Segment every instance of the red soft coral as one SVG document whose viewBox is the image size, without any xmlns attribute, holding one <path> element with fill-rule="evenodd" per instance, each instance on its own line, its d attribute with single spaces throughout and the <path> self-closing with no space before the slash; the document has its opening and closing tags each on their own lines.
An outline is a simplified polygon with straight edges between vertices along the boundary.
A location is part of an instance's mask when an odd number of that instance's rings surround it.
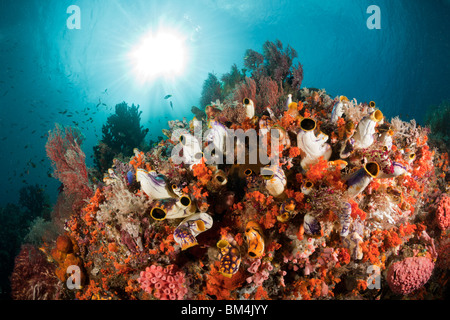
<svg viewBox="0 0 450 320">
<path fill-rule="evenodd" d="M 64 184 L 64 189 L 69 195 L 74 194 L 78 195 L 79 201 L 92 196 L 92 191 L 89 186 L 89 182 L 87 170 L 85 162 L 85 155 L 80 146 L 83 140 L 82 136 L 77 130 L 70 127 L 63 128 L 57 125 L 54 130 L 50 132 L 46 147 L 47 156 L 52 160 L 54 169 L 54 175 Z"/>
</svg>

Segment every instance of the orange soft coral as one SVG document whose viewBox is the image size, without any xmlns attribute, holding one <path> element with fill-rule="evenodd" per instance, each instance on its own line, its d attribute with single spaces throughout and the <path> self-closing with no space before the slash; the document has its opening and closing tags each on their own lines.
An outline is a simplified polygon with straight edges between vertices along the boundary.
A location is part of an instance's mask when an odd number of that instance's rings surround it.
<svg viewBox="0 0 450 320">
<path fill-rule="evenodd" d="M 139 168 L 147 169 L 145 161 L 145 157 L 144 152 L 140 151 L 140 152 L 135 153 L 135 155 L 131 160 L 129 163 L 134 167 L 135 171 Z"/>
<path fill-rule="evenodd" d="M 306 174 L 306 178 L 312 182 L 315 183 L 323 178 L 327 171 L 328 165 L 327 161 L 322 157 L 320 157 L 318 162 L 317 163 L 310 166 Z"/>
<path fill-rule="evenodd" d="M 344 138 L 345 133 L 346 129 L 345 127 L 346 123 L 344 119 L 340 117 L 339 116 L 337 123 L 338 130 L 338 134 L 339 140 L 343 140 Z"/>
<path fill-rule="evenodd" d="M 240 287 L 246 278 L 245 274 L 240 270 L 236 273 L 230 278 L 224 277 L 219 271 L 219 261 L 217 261 L 211 265 L 211 269 L 208 275 L 207 273 L 206 290 L 206 294 L 215 299 L 220 300 L 230 300 L 236 298 L 234 290 Z"/>
<path fill-rule="evenodd" d="M 294 158 L 300 155 L 300 149 L 297 147 L 291 147 L 289 150 L 289 156 L 290 158 Z"/>
<path fill-rule="evenodd" d="M 328 287 L 323 280 L 319 279 L 311 278 L 313 279 L 302 279 L 294 283 L 294 285 L 296 288 L 295 292 L 300 296 L 302 300 L 310 300 L 313 298 L 318 298 L 324 296 L 328 294 Z"/>
<path fill-rule="evenodd" d="M 341 265 L 345 265 L 349 263 L 350 263 L 351 259 L 350 253 L 348 248 L 339 248 L 338 251 L 338 258 L 339 262 Z"/>
<path fill-rule="evenodd" d="M 197 183 L 198 181 L 201 186 L 206 186 L 209 181 L 211 181 L 212 177 L 212 170 L 207 167 L 205 163 L 200 163 L 192 166 L 193 174 L 197 179 Z"/>
<path fill-rule="evenodd" d="M 277 219 L 276 218 L 279 213 L 279 209 L 276 205 L 271 208 L 271 209 L 266 211 L 264 215 L 260 218 L 259 222 L 265 229 L 269 229 L 273 227 L 277 221 Z"/>
<path fill-rule="evenodd" d="M 286 111 L 280 121 L 280 126 L 287 129 L 288 128 L 294 123 L 295 119 L 294 117 L 293 117 Z"/>
<path fill-rule="evenodd" d="M 253 200 L 257 203 L 264 204 L 266 200 L 266 196 L 260 192 L 258 191 L 254 191 L 246 194 L 247 198 Z"/>
<path fill-rule="evenodd" d="M 351 216 L 354 220 L 355 219 L 359 216 L 361 220 L 365 220 L 366 218 L 366 213 L 362 210 L 360 209 L 358 205 L 354 200 L 350 199 L 349 202 L 351 206 L 352 209 Z"/>
</svg>

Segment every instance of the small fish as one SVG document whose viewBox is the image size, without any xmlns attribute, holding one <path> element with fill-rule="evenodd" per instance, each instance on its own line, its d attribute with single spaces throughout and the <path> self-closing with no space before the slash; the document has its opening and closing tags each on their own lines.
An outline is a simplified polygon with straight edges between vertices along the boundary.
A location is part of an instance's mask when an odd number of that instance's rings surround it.
<svg viewBox="0 0 450 320">
<path fill-rule="evenodd" d="M 173 96 L 169 94 L 170 95 L 167 95 L 163 98 L 167 100 L 168 99 Z"/>
<path fill-rule="evenodd" d="M 173 105 L 172 101 L 170 101 L 170 105 L 173 111 Z"/>
</svg>

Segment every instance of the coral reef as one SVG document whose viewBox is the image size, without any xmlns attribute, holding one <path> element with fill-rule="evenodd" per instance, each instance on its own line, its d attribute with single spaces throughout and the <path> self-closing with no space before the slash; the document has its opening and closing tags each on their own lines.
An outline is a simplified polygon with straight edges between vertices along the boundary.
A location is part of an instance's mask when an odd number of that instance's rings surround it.
<svg viewBox="0 0 450 320">
<path fill-rule="evenodd" d="M 284 48 L 282 42 L 278 40 L 274 42 L 266 41 L 263 45 L 263 54 L 250 49 L 246 50 L 244 62 L 245 69 L 239 70 L 236 65 L 233 65 L 229 73 L 223 74 L 220 82 L 216 75 L 210 73 L 204 82 L 200 104 L 203 108 L 209 105 L 215 106 L 219 106 L 220 111 L 225 111 L 220 118 L 235 122 L 242 122 L 243 119 L 236 115 L 242 106 L 242 102 L 244 98 L 248 98 L 255 102 L 255 109 L 258 114 L 263 113 L 267 107 L 273 108 L 276 113 L 281 112 L 280 108 L 282 104 L 280 100 L 283 96 L 289 94 L 296 99 L 300 98 L 299 93 L 303 79 L 303 66 L 298 62 L 294 66 L 294 61 L 297 57 L 297 53 L 292 47 L 288 46 Z M 222 106 L 218 100 L 224 102 Z"/>
<path fill-rule="evenodd" d="M 140 116 L 143 111 L 139 111 L 139 106 L 135 106 L 134 103 L 131 107 L 125 102 L 115 105 L 115 113 L 109 116 L 106 122 L 102 127 L 102 138 L 97 146 L 94 147 L 94 163 L 97 170 L 102 174 L 107 171 L 108 168 L 112 166 L 112 162 L 115 157 L 130 157 L 133 153 L 133 149 L 137 147 L 142 149 L 145 137 L 148 133 L 148 129 L 144 129 L 140 123 Z"/>
<path fill-rule="evenodd" d="M 55 267 L 52 263 L 48 262 L 44 254 L 33 246 L 29 245 L 24 245 L 21 250 L 15 261 L 15 266 L 11 277 L 12 295 L 13 299 L 20 300 L 52 300 L 64 298 L 63 284 L 59 282 L 55 275 Z"/>
<path fill-rule="evenodd" d="M 130 158 L 124 156 L 115 158 L 85 204 L 74 208 L 64 225 L 66 231 L 41 251 L 53 260 L 49 279 L 66 282 L 68 262 L 81 268 L 84 286 L 76 290 L 64 287 L 65 295 L 81 299 L 360 299 L 442 299 L 448 278 L 449 257 L 448 207 L 449 185 L 447 180 L 448 154 L 428 145 L 429 129 L 396 117 L 388 121 L 374 101 L 362 103 L 339 96 L 333 98 L 323 90 L 300 88 L 302 73 L 301 64 L 293 68 L 293 61 L 297 54 L 292 48 L 269 42 L 263 46 L 263 54 L 247 50 L 246 66 L 252 75 L 245 77 L 235 67 L 226 78 L 228 97 L 196 111 L 195 119 L 170 123 L 164 134 L 168 137 L 148 151 L 135 148 Z M 58 175 L 68 190 L 72 186 L 65 175 Z M 69 134 L 69 151 L 78 146 Z M 229 141 L 225 136 L 234 132 L 243 133 Z M 210 162 L 211 149 L 217 162 Z M 197 124 L 197 115 L 207 121 Z M 78 149 L 79 160 L 84 159 Z"/>
</svg>

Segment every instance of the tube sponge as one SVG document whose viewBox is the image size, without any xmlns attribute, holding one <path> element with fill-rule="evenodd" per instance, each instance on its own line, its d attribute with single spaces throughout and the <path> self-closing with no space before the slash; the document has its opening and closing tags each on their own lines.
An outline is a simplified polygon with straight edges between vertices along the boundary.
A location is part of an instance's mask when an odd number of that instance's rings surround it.
<svg viewBox="0 0 450 320">
<path fill-rule="evenodd" d="M 399 294 L 406 295 L 422 287 L 430 278 L 435 265 L 428 257 L 410 257 L 394 263 L 388 268 L 387 279 L 389 286 L 394 293 Z"/>
</svg>

